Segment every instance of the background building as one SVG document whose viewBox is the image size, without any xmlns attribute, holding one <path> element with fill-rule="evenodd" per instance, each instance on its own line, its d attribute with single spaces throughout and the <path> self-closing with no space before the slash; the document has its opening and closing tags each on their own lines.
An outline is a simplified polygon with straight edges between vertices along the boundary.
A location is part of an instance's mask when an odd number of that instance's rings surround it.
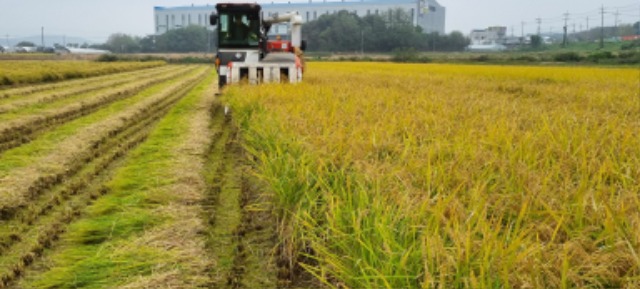
<svg viewBox="0 0 640 289">
<path fill-rule="evenodd" d="M 503 44 L 504 40 L 505 40 L 507 28 L 500 26 L 494 26 L 487 29 L 481 30 L 473 30 L 470 35 L 471 43 L 473 45 L 484 45 L 499 44 Z"/>
<path fill-rule="evenodd" d="M 485 29 L 479 30 L 473 30 L 470 34 L 470 39 L 471 43 L 467 48 L 467 50 L 474 51 L 502 51 L 507 49 L 508 42 L 510 38 L 506 36 L 507 28 L 502 26 L 495 26 Z M 517 44 L 520 44 L 520 41 L 516 41 Z"/>
<path fill-rule="evenodd" d="M 260 3 L 266 16 L 276 13 L 283 13 L 291 11 L 298 11 L 302 17 L 305 23 L 316 19 L 325 14 L 332 14 L 344 10 L 354 13 L 361 17 L 374 14 L 382 15 L 391 18 L 393 11 L 399 8 L 411 16 L 414 25 L 421 27 L 425 33 L 437 32 L 441 34 L 445 34 L 445 8 L 434 0 L 389 0 L 385 1 L 377 0 L 345 1 L 313 1 L 308 2 L 290 3 Z M 156 34 L 162 34 L 170 30 L 195 25 L 213 28 L 208 22 L 209 16 L 215 9 L 215 4 L 204 6 L 160 7 L 154 7 L 155 30 Z M 272 33 L 279 34 L 286 33 L 286 24 L 272 27 Z"/>
</svg>

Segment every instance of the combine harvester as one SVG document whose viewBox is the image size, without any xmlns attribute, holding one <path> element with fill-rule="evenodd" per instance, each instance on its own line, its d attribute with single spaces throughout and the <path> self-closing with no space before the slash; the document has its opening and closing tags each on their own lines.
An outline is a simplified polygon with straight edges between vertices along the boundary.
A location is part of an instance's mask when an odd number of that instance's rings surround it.
<svg viewBox="0 0 640 289">
<path fill-rule="evenodd" d="M 273 15 L 265 18 L 259 4 L 221 3 L 216 5 L 217 13 L 210 14 L 210 24 L 217 27 L 218 35 L 217 42 L 216 69 L 219 76 L 219 87 L 239 82 L 243 79 L 247 79 L 250 84 L 256 84 L 274 82 L 282 82 L 297 83 L 302 80 L 304 69 L 302 53 L 306 45 L 301 39 L 302 17 L 296 12 L 292 12 L 281 15 Z M 267 36 L 272 25 L 279 23 L 289 23 L 290 29 L 290 40 L 269 40 Z"/>
</svg>

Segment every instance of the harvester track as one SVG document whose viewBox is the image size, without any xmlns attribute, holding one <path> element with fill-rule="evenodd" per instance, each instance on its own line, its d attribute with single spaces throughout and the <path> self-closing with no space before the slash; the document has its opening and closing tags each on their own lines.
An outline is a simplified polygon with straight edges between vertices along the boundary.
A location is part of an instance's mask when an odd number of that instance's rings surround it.
<svg viewBox="0 0 640 289">
<path fill-rule="evenodd" d="M 102 184 L 112 173 L 117 164 L 128 152 L 146 139 L 153 127 L 170 109 L 178 101 L 199 82 L 203 79 L 207 71 L 203 69 L 196 72 L 194 68 L 191 73 L 187 74 L 163 92 L 142 101 L 140 105 L 131 109 L 129 114 L 124 113 L 113 117 L 121 118 L 121 122 L 111 128 L 95 132 L 100 135 L 84 147 L 88 149 L 76 153 L 67 169 L 56 174 L 43 175 L 33 179 L 25 197 L 28 202 L 19 202 L 15 204 L 0 204 L 0 225 L 8 230 L 0 231 L 0 288 L 5 288 L 21 277 L 27 268 L 31 265 L 43 254 L 44 250 L 51 247 L 66 229 L 69 223 L 78 218 L 85 207 L 95 199 L 108 192 Z M 51 129 L 51 125 L 42 129 Z"/>
<path fill-rule="evenodd" d="M 211 145 L 207 164 L 209 189 L 204 203 L 204 217 L 209 225 L 207 233 L 207 246 L 217 264 L 211 273 L 211 288 L 278 288 L 278 283 L 274 255 L 276 246 L 275 223 L 266 206 L 267 202 L 261 198 L 259 191 L 252 187 L 244 158 L 244 152 L 239 142 L 238 132 L 231 121 L 231 114 L 218 102 L 212 109 L 212 131 L 214 141 Z"/>
</svg>

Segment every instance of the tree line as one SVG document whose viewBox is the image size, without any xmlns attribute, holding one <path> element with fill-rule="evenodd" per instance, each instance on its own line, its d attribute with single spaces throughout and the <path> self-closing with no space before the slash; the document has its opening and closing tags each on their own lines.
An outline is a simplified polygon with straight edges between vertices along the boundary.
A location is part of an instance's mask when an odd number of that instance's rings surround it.
<svg viewBox="0 0 640 289">
<path fill-rule="evenodd" d="M 329 15 L 323 15 L 317 19 L 303 25 L 303 37 L 307 42 L 309 51 L 335 52 L 390 52 L 401 50 L 412 49 L 418 51 L 462 51 L 469 44 L 469 40 L 460 32 L 455 31 L 449 34 L 442 35 L 437 33 L 424 34 L 421 27 L 413 25 L 411 16 L 405 11 L 401 9 L 396 9 L 379 15 L 371 15 L 360 17 L 355 14 L 344 11 Z M 199 26 L 191 26 L 172 30 L 160 35 L 150 35 L 141 37 L 118 33 L 112 34 L 104 44 L 94 45 L 91 48 L 105 49 L 115 53 L 192 52 L 204 52 L 213 50 L 217 41 L 215 32 Z"/>
<path fill-rule="evenodd" d="M 413 49 L 419 51 L 462 51 L 471 41 L 460 32 L 456 31 L 443 35 L 436 33 L 424 33 L 421 27 L 413 25 L 412 17 L 405 11 L 401 9 L 397 9 L 378 15 L 369 15 L 361 17 L 356 14 L 344 11 L 328 15 L 323 15 L 316 20 L 303 25 L 303 39 L 307 40 L 309 51 L 338 52 L 389 52 L 400 50 Z"/>
<path fill-rule="evenodd" d="M 215 38 L 217 34 L 212 31 L 208 30 L 204 27 L 192 25 L 184 28 L 175 29 L 159 35 L 150 35 L 143 37 L 133 36 L 120 33 L 112 34 L 104 44 L 96 45 L 91 47 L 107 50 L 116 53 L 154 53 L 159 52 L 163 53 L 168 52 L 178 53 L 197 52 L 209 52 L 213 50 L 216 42 Z"/>
</svg>

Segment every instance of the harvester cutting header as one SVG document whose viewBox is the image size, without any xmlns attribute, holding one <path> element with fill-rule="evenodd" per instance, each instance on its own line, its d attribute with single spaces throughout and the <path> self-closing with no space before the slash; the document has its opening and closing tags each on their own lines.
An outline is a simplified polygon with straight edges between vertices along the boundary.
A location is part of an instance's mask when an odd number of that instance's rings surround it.
<svg viewBox="0 0 640 289">
<path fill-rule="evenodd" d="M 254 84 L 284 81 L 294 83 L 302 81 L 303 67 L 302 52 L 305 48 L 305 43 L 301 38 L 302 17 L 296 12 L 292 12 L 281 15 L 273 15 L 265 18 L 259 4 L 221 3 L 216 5 L 217 13 L 211 14 L 210 21 L 211 25 L 217 26 L 218 36 L 217 54 L 215 61 L 217 71 L 219 76 L 219 86 L 222 87 L 227 84 L 237 83 L 242 79 L 248 79 L 249 83 Z M 288 23 L 290 27 L 290 40 L 268 39 L 268 34 L 272 25 L 279 23 Z"/>
</svg>

